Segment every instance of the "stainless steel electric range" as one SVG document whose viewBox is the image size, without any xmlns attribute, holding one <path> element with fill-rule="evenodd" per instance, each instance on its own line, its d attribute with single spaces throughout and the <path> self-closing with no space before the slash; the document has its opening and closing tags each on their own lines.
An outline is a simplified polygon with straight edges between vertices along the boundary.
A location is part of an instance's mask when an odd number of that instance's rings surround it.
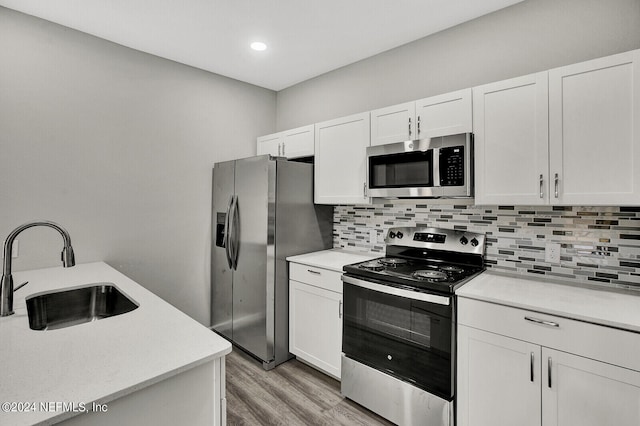
<svg viewBox="0 0 640 426">
<path fill-rule="evenodd" d="M 386 237 L 386 257 L 345 266 L 343 277 L 343 293 L 342 394 L 399 425 L 453 425 L 455 393 L 456 313 L 455 290 L 484 270 L 485 238 L 483 234 L 434 228 L 405 227 L 388 229 Z"/>
</svg>

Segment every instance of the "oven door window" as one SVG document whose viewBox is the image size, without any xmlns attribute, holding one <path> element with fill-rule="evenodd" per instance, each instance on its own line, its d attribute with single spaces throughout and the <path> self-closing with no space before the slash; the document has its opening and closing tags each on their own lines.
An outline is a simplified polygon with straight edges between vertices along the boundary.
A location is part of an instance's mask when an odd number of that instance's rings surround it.
<svg viewBox="0 0 640 426">
<path fill-rule="evenodd" d="M 373 156 L 369 156 L 369 188 L 375 188 L 416 187 L 433 187 L 433 150 L 402 153 Z"/>
<path fill-rule="evenodd" d="M 343 351 L 346 356 L 410 383 L 431 393 L 449 400 L 453 397 L 452 376 L 452 338 L 453 330 L 451 297 L 449 306 L 425 302 L 387 294 L 345 283 L 343 288 L 344 306 L 343 329 Z"/>
</svg>

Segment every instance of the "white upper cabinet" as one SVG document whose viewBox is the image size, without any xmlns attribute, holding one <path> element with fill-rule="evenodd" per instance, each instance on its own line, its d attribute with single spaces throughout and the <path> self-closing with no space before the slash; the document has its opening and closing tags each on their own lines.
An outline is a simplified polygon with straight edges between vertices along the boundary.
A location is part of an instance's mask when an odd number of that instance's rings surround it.
<svg viewBox="0 0 640 426">
<path fill-rule="evenodd" d="M 316 204 L 358 204 L 369 203 L 369 199 L 366 195 L 366 148 L 369 144 L 370 138 L 370 116 L 368 112 L 315 124 L 315 156 L 314 179 L 314 200 Z"/>
<path fill-rule="evenodd" d="M 297 158 L 310 156 L 314 156 L 314 140 L 315 134 L 314 129 L 314 125 L 309 125 L 281 132 L 282 134 L 282 156 L 289 158 Z"/>
<path fill-rule="evenodd" d="M 281 133 L 272 134 L 263 136 L 257 138 L 257 155 L 262 155 L 269 154 L 273 156 L 280 156 L 281 142 Z"/>
<path fill-rule="evenodd" d="M 415 139 L 414 135 L 417 133 L 415 125 L 415 102 L 407 102 L 409 103 L 400 104 L 371 111 L 371 146 L 381 145 Z"/>
<path fill-rule="evenodd" d="M 444 94 L 423 99 L 416 101 L 416 122 L 418 138 L 434 137 L 448 135 L 463 133 L 472 132 L 472 91 L 470 87 L 459 91 Z"/>
<path fill-rule="evenodd" d="M 472 118 L 471 89 L 462 90 L 406 103 L 383 108 L 371 111 L 371 146 L 400 142 L 408 140 L 468 132 L 472 132 Z"/>
<path fill-rule="evenodd" d="M 549 71 L 550 153 L 550 170 L 552 181 L 552 203 L 579 205 L 613 205 L 640 204 L 640 51 L 637 50 L 555 69 Z"/>
<path fill-rule="evenodd" d="M 547 71 L 489 84 L 473 88 L 473 118 L 475 153 L 475 199 L 477 204 L 537 205 L 549 203 L 548 140 L 548 92 Z"/>
<path fill-rule="evenodd" d="M 314 125 L 309 125 L 294 129 L 288 130 L 274 134 L 263 136 L 257 138 L 257 155 L 270 154 L 273 156 L 279 156 L 289 158 L 296 158 L 314 156 Z"/>
<path fill-rule="evenodd" d="M 477 204 L 535 205 L 540 204 L 581 205 L 640 205 L 640 51 L 632 51 L 513 79 L 484 85 L 473 89 L 476 181 L 475 196 Z"/>
</svg>

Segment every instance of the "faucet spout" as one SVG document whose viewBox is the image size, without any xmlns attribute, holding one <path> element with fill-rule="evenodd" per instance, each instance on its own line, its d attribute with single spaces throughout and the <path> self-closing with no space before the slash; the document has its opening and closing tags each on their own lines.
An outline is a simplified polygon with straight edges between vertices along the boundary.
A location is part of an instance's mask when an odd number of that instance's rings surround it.
<svg viewBox="0 0 640 426">
<path fill-rule="evenodd" d="M 71 245 L 71 239 L 68 232 L 62 227 L 55 222 L 47 221 L 36 221 L 26 223 L 18 227 L 11 232 L 6 239 L 4 245 L 4 252 L 3 271 L 0 286 L 0 316 L 8 316 L 13 314 L 13 295 L 14 291 L 12 273 L 11 275 L 12 263 L 11 255 L 15 238 L 26 229 L 37 226 L 43 226 L 50 227 L 58 231 L 61 235 L 64 242 L 64 246 L 61 255 L 61 259 L 64 267 L 70 267 L 75 266 L 75 257 L 73 249 Z"/>
</svg>

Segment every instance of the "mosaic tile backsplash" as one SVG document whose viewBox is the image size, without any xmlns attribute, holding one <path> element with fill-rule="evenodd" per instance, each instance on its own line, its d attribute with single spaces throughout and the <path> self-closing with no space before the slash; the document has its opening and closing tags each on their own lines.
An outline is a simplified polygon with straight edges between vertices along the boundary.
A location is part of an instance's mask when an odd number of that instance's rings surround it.
<svg viewBox="0 0 640 426">
<path fill-rule="evenodd" d="M 379 253 L 383 254 L 385 249 L 383 239 L 388 228 L 396 226 L 426 226 L 486 233 L 486 265 L 488 269 L 508 273 L 525 275 L 531 277 L 542 275 L 555 279 L 580 283 L 596 284 L 640 290 L 640 207 L 593 207 L 539 206 L 535 207 L 509 206 L 474 206 L 407 204 L 382 204 L 362 206 L 336 206 L 334 210 L 333 247 L 355 251 Z M 545 247 L 547 243 L 561 243 L 560 263 L 545 263 Z M 370 232 L 373 228 L 376 232 L 376 242 L 370 242 Z"/>
</svg>

